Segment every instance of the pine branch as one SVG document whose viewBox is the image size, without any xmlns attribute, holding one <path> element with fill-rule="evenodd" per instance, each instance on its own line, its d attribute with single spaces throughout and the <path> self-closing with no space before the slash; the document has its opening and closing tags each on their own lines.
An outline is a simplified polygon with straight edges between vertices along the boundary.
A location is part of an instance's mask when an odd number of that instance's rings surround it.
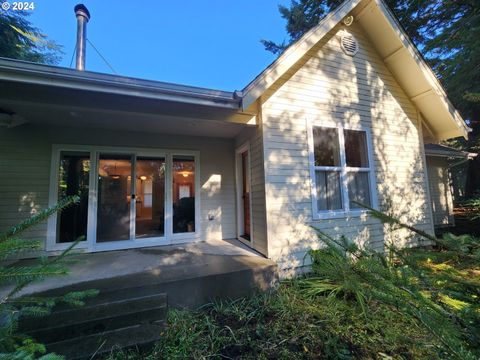
<svg viewBox="0 0 480 360">
<path fill-rule="evenodd" d="M 402 222 L 398 219 L 391 216 L 381 211 L 375 209 L 365 204 L 360 203 L 356 201 L 352 201 L 356 204 L 368 210 L 370 214 L 384 223 L 391 225 L 396 225 L 400 227 L 400 228 L 404 228 L 413 232 L 427 239 L 432 241 L 436 244 L 443 244 L 443 241 L 432 235 L 420 229 L 415 228 L 415 227 Z"/>
<path fill-rule="evenodd" d="M 11 228 L 2 234 L 0 234 L 0 242 L 3 242 L 12 237 L 15 236 L 29 228 L 45 220 L 49 217 L 55 213 L 60 212 L 66 208 L 70 206 L 79 202 L 80 198 L 77 196 L 68 196 L 61 200 L 60 200 L 58 204 L 44 210 L 28 219 L 25 220 L 18 225 Z"/>
<path fill-rule="evenodd" d="M 79 240 L 73 243 L 58 256 L 52 259 L 47 261 L 40 264 L 39 269 L 43 268 L 48 272 L 49 269 L 54 269 L 50 266 L 56 265 L 56 264 L 60 265 L 64 258 L 69 255 L 73 248 L 78 244 Z M 31 279 L 26 278 L 24 282 L 19 283 L 1 302 L 7 302 L 11 298 L 18 293 L 23 289 L 34 281 L 40 278 L 29 278 Z M 57 268 L 57 272 L 53 271 L 51 275 L 55 276 L 68 274 L 68 271 L 64 268 Z M 42 271 L 40 270 L 37 272 L 39 273 Z"/>
<path fill-rule="evenodd" d="M 41 249 L 42 243 L 38 241 L 24 240 L 11 237 L 1 242 L 0 243 L 0 261 L 7 259 L 11 255 L 20 253 L 26 251 L 31 251 Z"/>
</svg>

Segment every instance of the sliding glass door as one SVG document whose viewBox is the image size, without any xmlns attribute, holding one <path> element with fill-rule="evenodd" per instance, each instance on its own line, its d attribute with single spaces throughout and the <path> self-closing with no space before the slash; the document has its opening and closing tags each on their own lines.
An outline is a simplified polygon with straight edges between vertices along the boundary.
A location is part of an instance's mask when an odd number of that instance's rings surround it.
<svg viewBox="0 0 480 360">
<path fill-rule="evenodd" d="M 104 154 L 100 153 L 98 161 L 97 210 L 97 224 L 96 239 L 97 243 L 116 241 L 133 240 L 143 238 L 154 238 L 163 237 L 165 233 L 165 157 L 137 157 L 133 155 L 111 154 Z"/>
<path fill-rule="evenodd" d="M 163 237 L 165 233 L 165 158 L 138 157 L 136 161 L 135 188 L 135 238 Z"/>
<path fill-rule="evenodd" d="M 196 152 L 159 151 L 136 149 L 121 149 L 117 152 L 113 148 L 72 146 L 58 146 L 54 151 L 54 162 L 50 204 L 54 204 L 66 196 L 79 195 L 80 201 L 49 221 L 49 249 L 54 250 L 65 248 L 74 241 L 82 240 L 78 246 L 92 250 L 108 250 L 165 244 L 198 237 L 199 227 L 199 205 L 198 194 L 199 188 Z"/>
<path fill-rule="evenodd" d="M 133 160 L 133 155 L 122 155 L 100 154 L 98 162 L 97 210 L 97 222 L 96 241 L 101 242 L 131 240 L 131 219 L 134 217 L 132 203 L 134 191 L 132 181 L 134 177 L 132 164 Z"/>
</svg>

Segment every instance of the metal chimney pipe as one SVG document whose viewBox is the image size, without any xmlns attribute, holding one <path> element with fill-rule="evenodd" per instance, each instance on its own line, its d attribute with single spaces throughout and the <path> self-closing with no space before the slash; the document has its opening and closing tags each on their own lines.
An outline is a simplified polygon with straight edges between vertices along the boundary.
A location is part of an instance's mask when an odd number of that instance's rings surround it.
<svg viewBox="0 0 480 360">
<path fill-rule="evenodd" d="M 78 4 L 74 7 L 74 11 L 77 19 L 77 31 L 76 54 L 76 69 L 82 71 L 85 69 L 86 45 L 86 30 L 87 24 L 90 18 L 90 14 L 88 10 L 84 4 Z"/>
</svg>

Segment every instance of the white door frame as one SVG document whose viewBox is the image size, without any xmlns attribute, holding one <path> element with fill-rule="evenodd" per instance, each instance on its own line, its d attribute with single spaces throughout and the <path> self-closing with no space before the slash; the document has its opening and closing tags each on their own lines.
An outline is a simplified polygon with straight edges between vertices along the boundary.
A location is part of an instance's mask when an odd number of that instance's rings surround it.
<svg viewBox="0 0 480 360">
<path fill-rule="evenodd" d="M 253 248 L 254 241 L 253 230 L 252 203 L 251 162 L 251 150 L 250 143 L 247 141 L 235 150 L 235 163 L 236 185 L 237 221 L 237 239 L 248 246 Z M 249 201 L 250 223 L 250 240 L 245 239 L 242 235 L 244 234 L 244 221 L 243 198 L 242 200 L 243 192 L 243 179 L 242 158 L 242 154 L 247 150 L 247 161 L 248 181 L 250 186 Z"/>
<path fill-rule="evenodd" d="M 61 151 L 74 151 L 90 153 L 90 164 L 87 234 L 87 239 L 79 243 L 75 248 L 90 252 L 105 251 L 163 245 L 185 242 L 198 241 L 201 237 L 201 210 L 200 197 L 201 193 L 200 178 L 200 155 L 198 151 L 137 148 L 78 145 L 63 145 L 53 144 L 52 149 L 52 157 L 49 193 L 49 206 L 55 205 L 58 201 L 59 160 Z M 96 243 L 97 223 L 98 161 L 100 153 L 105 154 L 121 154 L 132 155 L 132 159 L 139 157 L 145 157 L 164 158 L 166 166 L 165 179 L 165 197 L 164 210 L 165 214 L 164 225 L 164 236 L 160 237 L 144 238 Z M 177 155 L 186 155 L 194 157 L 195 165 L 195 231 L 190 233 L 173 233 L 173 219 L 172 186 L 173 177 L 172 170 L 173 157 Z M 48 218 L 46 251 L 60 251 L 69 247 L 72 243 L 56 243 L 57 229 L 57 213 Z M 135 165 L 135 160 L 132 160 L 132 169 Z"/>
</svg>

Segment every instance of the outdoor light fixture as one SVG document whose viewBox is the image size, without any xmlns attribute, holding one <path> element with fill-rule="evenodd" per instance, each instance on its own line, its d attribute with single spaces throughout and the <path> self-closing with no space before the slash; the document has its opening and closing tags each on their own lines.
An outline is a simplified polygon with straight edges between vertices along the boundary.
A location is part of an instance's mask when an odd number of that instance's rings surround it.
<svg viewBox="0 0 480 360">
<path fill-rule="evenodd" d="M 18 126 L 23 124 L 27 121 L 16 113 L 6 111 L 2 109 L 0 109 L 0 127 L 10 128 Z"/>
<path fill-rule="evenodd" d="M 344 25 L 347 26 L 347 27 L 352 25 L 354 20 L 354 17 L 350 15 L 350 16 L 345 17 L 343 21 Z"/>
</svg>

